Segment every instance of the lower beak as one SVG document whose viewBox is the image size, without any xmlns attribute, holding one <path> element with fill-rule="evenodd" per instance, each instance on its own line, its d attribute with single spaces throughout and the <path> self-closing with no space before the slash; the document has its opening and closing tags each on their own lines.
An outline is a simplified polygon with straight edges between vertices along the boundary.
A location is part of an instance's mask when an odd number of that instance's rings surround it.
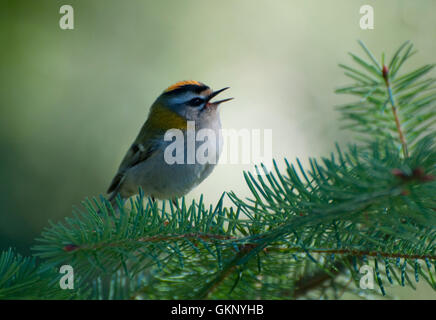
<svg viewBox="0 0 436 320">
<path fill-rule="evenodd" d="M 228 99 L 224 99 L 217 101 L 213 102 L 210 104 L 217 105 L 218 105 L 224 102 L 225 102 L 235 99 L 233 98 L 226 98 Z"/>
<path fill-rule="evenodd" d="M 228 89 L 229 89 L 229 87 L 225 87 L 225 88 L 215 91 L 209 95 L 208 100 L 209 101 L 220 93 Z M 225 99 L 213 102 L 208 102 L 208 104 L 217 106 L 222 103 L 225 102 L 232 100 L 234 98 L 229 98 Z"/>
</svg>

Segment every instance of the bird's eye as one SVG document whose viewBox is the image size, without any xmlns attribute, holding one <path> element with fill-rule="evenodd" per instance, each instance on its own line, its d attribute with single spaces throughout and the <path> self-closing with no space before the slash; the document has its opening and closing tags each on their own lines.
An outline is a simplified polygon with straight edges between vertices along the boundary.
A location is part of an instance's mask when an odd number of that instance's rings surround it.
<svg viewBox="0 0 436 320">
<path fill-rule="evenodd" d="M 200 98 L 194 98 L 190 100 L 189 99 L 188 104 L 191 106 L 199 106 L 203 104 L 204 102 L 204 100 Z"/>
</svg>

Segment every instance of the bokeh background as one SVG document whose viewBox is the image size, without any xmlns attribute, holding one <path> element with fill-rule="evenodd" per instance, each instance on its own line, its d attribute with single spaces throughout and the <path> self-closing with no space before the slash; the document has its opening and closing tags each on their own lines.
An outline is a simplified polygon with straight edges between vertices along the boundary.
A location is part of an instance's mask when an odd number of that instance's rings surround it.
<svg viewBox="0 0 436 320">
<path fill-rule="evenodd" d="M 273 156 L 280 161 L 286 156 L 290 161 L 328 154 L 336 142 L 343 143 L 351 141 L 348 132 L 341 131 L 335 106 L 348 99 L 334 94 L 335 88 L 348 82 L 337 65 L 351 62 L 347 52 L 361 52 L 356 41 L 361 38 L 379 57 L 384 50 L 388 56 L 405 40 L 412 40 L 420 52 L 410 61 L 409 67 L 435 62 L 436 0 L 409 1 L 403 0 L 366 1 L 254 0 L 231 0 L 211 1 L 193 0 L 173 1 L 131 0 L 127 1 L 95 0 L 36 1 L 0 0 L 0 17 L 0 251 L 12 245 L 24 254 L 29 254 L 33 240 L 51 220 L 57 221 L 71 214 L 72 206 L 79 206 L 83 199 L 104 193 L 123 156 L 145 119 L 150 105 L 163 89 L 178 80 L 193 79 L 202 81 L 216 89 L 229 85 L 228 95 L 237 98 L 222 107 L 223 128 L 273 129 Z M 250 194 L 243 180 L 242 171 L 246 165 L 220 165 L 188 198 L 196 198 L 203 193 L 207 202 L 215 203 L 223 191 L 234 191 L 243 196 Z M 375 12 L 375 30 L 361 30 L 359 26 L 359 7 L 364 4 L 372 5 Z M 59 26 L 59 9 L 65 3 L 74 7 L 75 30 L 61 30 Z M 398 295 L 403 298 L 436 298 L 436 294 L 423 284 L 417 291 L 400 290 Z"/>
</svg>

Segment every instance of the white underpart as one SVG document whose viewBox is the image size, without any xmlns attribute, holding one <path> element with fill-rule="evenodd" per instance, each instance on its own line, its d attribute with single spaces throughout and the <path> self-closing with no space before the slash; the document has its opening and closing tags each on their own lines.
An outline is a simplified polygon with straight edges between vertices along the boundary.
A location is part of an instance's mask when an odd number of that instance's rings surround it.
<svg viewBox="0 0 436 320">
<path fill-rule="evenodd" d="M 196 121 L 196 131 L 206 128 L 213 130 L 217 139 L 217 144 L 211 143 L 208 151 L 217 155 L 215 163 L 208 163 L 202 164 L 197 161 L 193 164 L 167 164 L 164 158 L 165 147 L 172 142 L 162 140 L 161 147 L 145 161 L 131 168 L 126 172 L 125 179 L 121 191 L 121 195 L 125 198 L 137 193 L 139 185 L 142 188 L 146 196 L 152 196 L 158 199 L 169 199 L 181 197 L 189 192 L 204 180 L 212 171 L 218 161 L 222 148 L 222 140 L 221 125 L 218 112 L 212 112 L 209 114 L 205 113 L 201 118 Z M 185 131 L 184 136 L 184 152 L 196 152 L 197 148 L 205 142 L 203 141 L 196 141 L 195 150 L 187 146 L 187 135 Z M 187 159 L 186 153 L 184 159 Z"/>
</svg>

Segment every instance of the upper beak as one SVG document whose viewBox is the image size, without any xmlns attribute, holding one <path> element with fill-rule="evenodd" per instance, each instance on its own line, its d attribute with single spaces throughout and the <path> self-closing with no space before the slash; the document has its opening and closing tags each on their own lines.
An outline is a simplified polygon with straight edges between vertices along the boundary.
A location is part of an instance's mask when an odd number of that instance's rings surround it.
<svg viewBox="0 0 436 320">
<path fill-rule="evenodd" d="M 229 89 L 229 87 L 225 87 L 225 88 L 215 91 L 209 95 L 208 100 L 207 98 L 208 103 L 209 101 L 220 93 L 228 89 Z M 217 105 L 221 104 L 221 103 L 229 101 L 233 99 L 234 98 L 228 98 L 226 99 L 225 99 L 213 102 L 210 102 L 210 104 Z"/>
</svg>

